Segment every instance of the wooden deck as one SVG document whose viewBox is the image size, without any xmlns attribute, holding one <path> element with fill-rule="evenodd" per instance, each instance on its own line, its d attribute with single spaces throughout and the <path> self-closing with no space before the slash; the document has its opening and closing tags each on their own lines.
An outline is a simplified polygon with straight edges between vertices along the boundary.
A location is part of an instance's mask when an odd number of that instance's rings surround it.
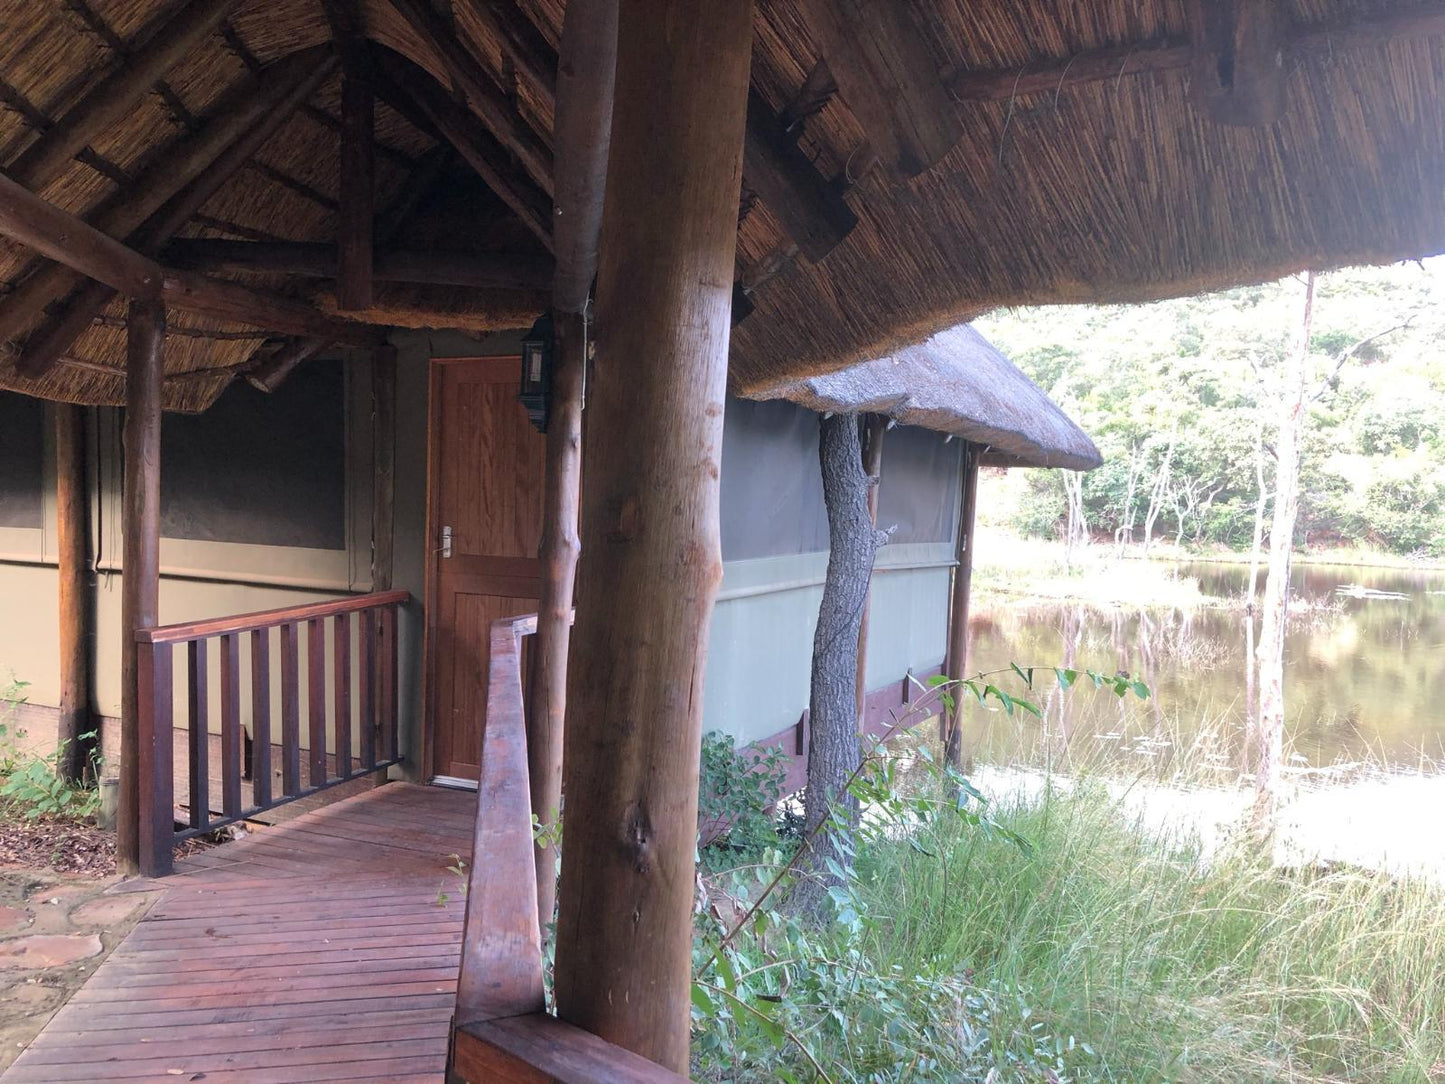
<svg viewBox="0 0 1445 1084">
<path fill-rule="evenodd" d="M 321 1081 L 441 1082 L 455 994 L 464 908 L 463 880 L 446 868 L 471 851 L 476 795 L 394 782 L 311 812 L 243 840 L 177 861 L 175 875 L 160 881 L 128 883 L 123 889 L 158 888 L 163 892 L 144 918 L 2 1077 L 5 1084 L 104 1080 L 268 1084 Z"/>
</svg>

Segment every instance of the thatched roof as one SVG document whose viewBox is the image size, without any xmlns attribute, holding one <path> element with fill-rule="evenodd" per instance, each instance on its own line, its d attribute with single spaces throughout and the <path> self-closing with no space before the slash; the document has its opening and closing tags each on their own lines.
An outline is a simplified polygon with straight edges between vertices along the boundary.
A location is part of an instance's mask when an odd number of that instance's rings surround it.
<svg viewBox="0 0 1445 1084">
<path fill-rule="evenodd" d="M 1000 305 L 1151 299 L 1279 276 L 1292 270 L 1423 256 L 1445 250 L 1445 5 L 1421 0 L 1279 0 L 1284 106 L 1281 118 L 1250 127 L 1220 123 L 1200 93 L 1186 0 L 979 0 L 901 5 L 952 126 L 951 150 L 912 178 L 879 164 L 846 80 L 832 73 L 805 10 L 821 0 L 757 0 L 753 88 L 824 184 L 825 200 L 857 222 L 838 244 L 800 243 L 783 210 L 745 169 L 737 277 L 750 310 L 733 331 L 732 386 L 745 393 L 885 355 Z M 243 0 L 148 93 L 39 190 L 47 200 L 94 223 L 279 60 L 334 40 L 327 12 L 351 11 L 364 38 L 426 72 L 453 102 L 464 87 L 395 0 Z M 187 6 L 182 0 L 0 0 L 0 163 L 9 171 L 43 133 Z M 179 230 L 181 237 L 332 244 L 337 230 L 339 76 L 331 73 Z M 507 0 L 489 4 L 441 3 L 440 23 L 545 153 L 551 141 L 552 102 L 489 22 L 501 11 L 555 55 L 563 0 Z M 399 237 L 407 247 L 539 257 L 543 247 L 456 157 L 418 198 Z M 166 351 L 168 407 L 203 409 L 237 373 L 283 343 L 267 329 L 176 313 Z M 0 346 L 0 386 L 75 402 L 118 402 L 122 306 L 115 301 L 43 378 L 23 378 L 12 364 L 47 318 L 36 316 Z M 547 301 L 543 290 L 402 284 L 381 286 L 369 323 L 482 330 L 527 324 Z M 377 105 L 379 207 L 405 210 L 419 168 L 445 137 L 412 110 Z M 331 306 L 329 285 L 322 279 L 229 270 L 217 273 Z M 0 313 L 37 264 L 34 254 L 0 241 Z"/>
<path fill-rule="evenodd" d="M 1102 464 L 1102 457 L 1089 437 L 1023 373 L 971 326 L 960 325 L 891 355 L 833 372 L 752 391 L 748 399 L 786 399 L 817 412 L 879 413 L 901 424 L 936 430 L 984 446 L 981 462 L 998 466 L 1055 467 L 1087 471 Z"/>
</svg>

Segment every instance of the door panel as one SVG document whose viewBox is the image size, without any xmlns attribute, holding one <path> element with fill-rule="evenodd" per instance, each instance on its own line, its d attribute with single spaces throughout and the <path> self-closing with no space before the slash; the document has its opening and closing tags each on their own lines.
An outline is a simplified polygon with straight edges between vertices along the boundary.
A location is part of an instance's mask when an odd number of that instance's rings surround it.
<svg viewBox="0 0 1445 1084">
<path fill-rule="evenodd" d="M 475 781 L 479 772 L 480 736 L 486 705 L 490 624 L 497 620 L 537 610 L 539 566 L 536 556 L 540 533 L 544 438 L 531 426 L 517 398 L 520 362 L 517 358 L 445 359 L 433 362 L 429 537 L 433 548 L 430 652 L 433 773 Z M 445 527 L 451 527 L 451 556 L 440 553 Z"/>
</svg>

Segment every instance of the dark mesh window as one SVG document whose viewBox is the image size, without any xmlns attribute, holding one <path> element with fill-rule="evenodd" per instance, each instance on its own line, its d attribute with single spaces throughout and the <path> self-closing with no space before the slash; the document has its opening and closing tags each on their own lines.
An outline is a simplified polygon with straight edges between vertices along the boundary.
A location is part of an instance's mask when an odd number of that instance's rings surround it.
<svg viewBox="0 0 1445 1084">
<path fill-rule="evenodd" d="M 726 405 L 721 484 L 722 545 L 724 561 L 828 551 L 828 536 L 818 457 L 818 414 L 784 401 L 755 402 L 730 398 Z M 885 436 L 879 517 L 881 527 L 897 525 L 892 542 L 951 542 L 959 479 L 960 443 L 927 430 L 896 427 Z"/>
<path fill-rule="evenodd" d="M 43 435 L 44 404 L 38 399 L 0 390 L 0 528 L 40 528 L 43 522 L 42 501 L 44 444 Z"/>
<path fill-rule="evenodd" d="M 162 429 L 161 492 L 162 534 L 171 538 L 340 550 L 346 547 L 345 506 L 344 375 L 339 361 L 316 360 L 299 367 L 273 395 L 261 393 L 243 381 L 236 381 L 207 412 L 199 415 L 165 415 Z"/>
<path fill-rule="evenodd" d="M 952 542 L 960 478 L 961 441 L 946 442 L 943 435 L 924 429 L 899 426 L 889 431 L 884 438 L 878 514 L 879 525 L 884 528 L 897 525 L 891 543 Z"/>
</svg>

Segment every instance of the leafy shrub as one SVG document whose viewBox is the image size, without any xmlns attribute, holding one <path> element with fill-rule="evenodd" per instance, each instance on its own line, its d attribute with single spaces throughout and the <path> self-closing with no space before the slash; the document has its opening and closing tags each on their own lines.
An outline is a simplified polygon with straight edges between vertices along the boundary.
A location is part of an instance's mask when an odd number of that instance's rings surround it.
<svg viewBox="0 0 1445 1084">
<path fill-rule="evenodd" d="M 25 702 L 24 691 L 28 684 L 11 677 L 6 685 L 0 688 L 0 781 L 0 798 L 6 799 L 30 820 L 45 816 L 60 816 L 78 819 L 92 817 L 99 807 L 98 791 L 72 785 L 57 778 L 58 750 L 47 756 L 37 756 L 23 752 L 18 744 L 25 734 L 15 723 L 19 706 Z M 83 742 L 94 740 L 95 733 L 81 736 Z M 93 775 L 99 777 L 98 757 Z"/>
<path fill-rule="evenodd" d="M 775 808 L 782 797 L 788 757 L 780 748 L 738 750 L 731 735 L 715 730 L 703 736 L 698 820 L 700 850 L 727 851 L 734 855 L 752 855 L 778 843 Z"/>
</svg>

